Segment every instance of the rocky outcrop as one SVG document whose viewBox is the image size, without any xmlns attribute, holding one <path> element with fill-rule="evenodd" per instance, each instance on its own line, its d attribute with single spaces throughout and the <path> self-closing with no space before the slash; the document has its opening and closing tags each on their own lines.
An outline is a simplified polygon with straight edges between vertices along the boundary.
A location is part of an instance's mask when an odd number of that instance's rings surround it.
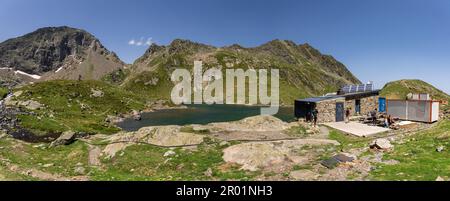
<svg viewBox="0 0 450 201">
<path fill-rule="evenodd" d="M 238 121 L 228 122 L 215 123 L 211 123 L 204 127 L 204 129 L 208 129 L 215 131 L 225 131 L 229 132 L 234 131 L 252 131 L 257 132 L 276 131 L 280 131 L 289 128 L 293 124 L 289 124 L 275 117 L 268 115 L 261 115 L 257 116 L 248 117 Z"/>
<path fill-rule="evenodd" d="M 108 144 L 104 149 L 102 152 L 107 159 L 113 158 L 116 154 L 118 152 L 123 150 L 127 147 L 133 144 L 127 143 L 114 143 L 112 144 Z"/>
<path fill-rule="evenodd" d="M 294 140 L 286 140 L 271 142 L 251 142 L 234 145 L 224 149 L 224 153 L 223 157 L 224 161 L 231 163 L 236 163 L 242 165 L 241 169 L 255 171 L 260 169 L 271 168 L 278 166 L 284 166 L 290 163 L 299 164 L 305 163 L 308 159 L 295 153 L 295 150 L 306 145 L 339 145 L 338 141 L 323 139 L 298 139 Z"/>
<path fill-rule="evenodd" d="M 44 106 L 40 103 L 36 101 L 32 100 L 27 100 L 25 101 L 20 101 L 19 100 L 18 105 L 23 106 L 28 109 L 31 110 L 37 110 Z"/>
<path fill-rule="evenodd" d="M 156 126 L 154 127 L 146 127 L 142 128 L 135 132 L 123 133 L 117 134 L 106 140 L 112 143 L 142 143 L 149 144 L 166 147 L 171 147 L 184 146 L 197 145 L 203 142 L 203 138 L 206 136 L 191 133 L 181 132 L 180 130 L 181 126 Z"/>
</svg>

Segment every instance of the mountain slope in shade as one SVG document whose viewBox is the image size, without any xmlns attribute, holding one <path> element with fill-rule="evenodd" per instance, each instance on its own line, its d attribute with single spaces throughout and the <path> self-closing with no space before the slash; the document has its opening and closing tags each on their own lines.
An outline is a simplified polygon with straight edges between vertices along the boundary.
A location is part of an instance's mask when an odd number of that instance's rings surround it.
<svg viewBox="0 0 450 201">
<path fill-rule="evenodd" d="M 89 33 L 83 30 L 67 27 L 51 27 L 41 28 L 33 32 L 20 37 L 10 39 L 0 43 L 0 70 L 3 74 L 7 74 L 9 79 L 11 79 L 11 73 L 20 80 L 25 81 L 33 81 L 57 79 L 98 79 L 111 72 L 118 69 L 123 68 L 124 64 L 116 55 L 115 53 L 108 50 L 101 44 L 99 40 Z"/>
<path fill-rule="evenodd" d="M 130 69 L 130 73 L 122 84 L 125 88 L 142 93 L 148 92 L 151 97 L 162 99 L 169 99 L 170 94 L 170 90 L 173 85 L 170 81 L 170 76 L 173 70 L 177 68 L 184 68 L 192 70 L 195 59 L 203 61 L 203 70 L 213 67 L 216 67 L 223 70 L 227 68 L 258 69 L 269 69 L 276 68 L 280 70 L 280 98 L 283 105 L 292 105 L 295 99 L 309 96 L 313 96 L 335 91 L 340 87 L 347 84 L 359 84 L 360 82 L 343 64 L 336 60 L 331 56 L 322 54 L 308 44 L 298 45 L 291 41 L 283 40 L 274 40 L 260 46 L 251 48 L 245 48 L 239 45 L 233 45 L 225 47 L 216 47 L 198 43 L 187 40 L 176 39 L 169 45 L 165 46 L 161 46 L 154 44 L 150 46 L 143 56 L 136 60 Z"/>
</svg>

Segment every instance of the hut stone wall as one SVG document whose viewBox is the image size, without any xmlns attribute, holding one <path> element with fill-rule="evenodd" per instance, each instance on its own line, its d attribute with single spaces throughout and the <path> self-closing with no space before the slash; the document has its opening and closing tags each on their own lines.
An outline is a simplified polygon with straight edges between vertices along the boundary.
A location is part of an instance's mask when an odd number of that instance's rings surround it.
<svg viewBox="0 0 450 201">
<path fill-rule="evenodd" d="M 379 96 L 370 96 L 372 97 L 368 97 L 359 99 L 360 101 L 360 105 L 361 109 L 360 111 L 360 115 L 365 115 L 367 114 L 374 109 L 378 109 Z M 351 115 L 355 115 L 356 113 L 356 100 L 354 99 L 350 100 L 346 100 L 345 103 L 345 109 L 349 108 L 350 109 L 350 113 Z"/>
<path fill-rule="evenodd" d="M 344 98 L 340 98 L 338 99 L 327 100 L 321 101 L 316 103 L 316 108 L 318 111 L 318 123 L 333 122 L 337 121 L 336 120 L 336 103 L 339 102 L 344 102 L 345 100 Z"/>
</svg>

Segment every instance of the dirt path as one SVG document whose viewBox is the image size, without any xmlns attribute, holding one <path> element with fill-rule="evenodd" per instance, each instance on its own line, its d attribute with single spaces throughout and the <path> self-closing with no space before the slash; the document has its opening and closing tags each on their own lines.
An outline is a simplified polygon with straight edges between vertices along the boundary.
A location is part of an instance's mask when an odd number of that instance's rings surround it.
<svg viewBox="0 0 450 201">
<path fill-rule="evenodd" d="M 320 139 L 328 139 L 330 130 L 325 126 L 319 126 L 319 132 L 316 134 L 310 135 L 309 138 Z"/>
</svg>

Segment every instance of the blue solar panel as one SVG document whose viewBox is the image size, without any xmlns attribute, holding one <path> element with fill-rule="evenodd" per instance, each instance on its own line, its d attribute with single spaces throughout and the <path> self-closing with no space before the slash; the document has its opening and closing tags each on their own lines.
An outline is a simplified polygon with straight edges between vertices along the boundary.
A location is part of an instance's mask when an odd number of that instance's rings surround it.
<svg viewBox="0 0 450 201">
<path fill-rule="evenodd" d="M 365 92 L 369 91 L 373 91 L 373 84 L 361 84 L 359 85 L 347 85 L 343 87 L 342 87 L 340 91 L 345 94 L 348 93 Z"/>
<path fill-rule="evenodd" d="M 372 91 L 373 89 L 373 84 L 367 84 L 366 87 L 365 91 Z"/>
<path fill-rule="evenodd" d="M 365 90 L 365 86 L 363 83 L 362 85 L 358 85 L 357 88 L 357 92 L 364 92 Z"/>
<path fill-rule="evenodd" d="M 350 91 L 350 93 L 355 93 L 357 90 L 357 86 L 356 85 L 352 85 Z"/>
</svg>

